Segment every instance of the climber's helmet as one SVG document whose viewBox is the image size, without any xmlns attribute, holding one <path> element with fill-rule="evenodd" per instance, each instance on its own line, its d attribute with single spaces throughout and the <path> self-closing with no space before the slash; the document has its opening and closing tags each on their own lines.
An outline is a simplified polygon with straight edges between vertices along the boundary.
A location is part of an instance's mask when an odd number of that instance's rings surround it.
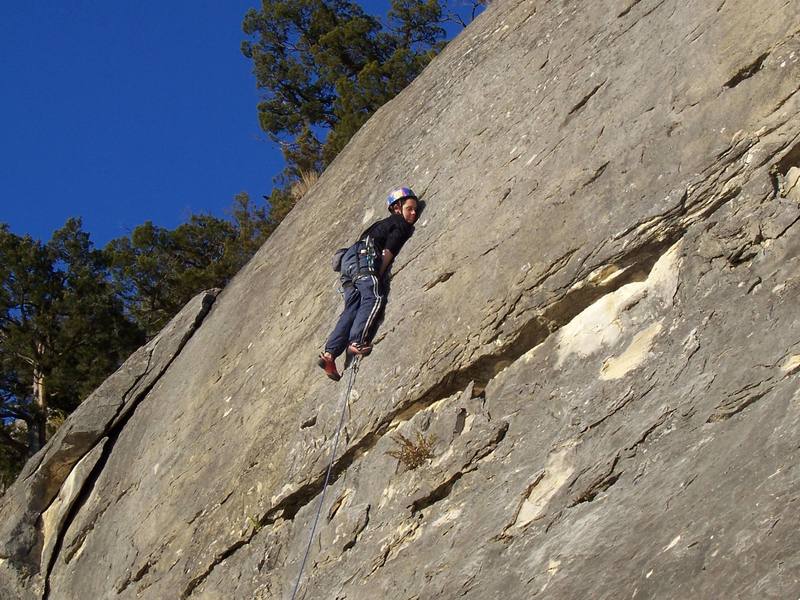
<svg viewBox="0 0 800 600">
<path fill-rule="evenodd" d="M 391 191 L 387 198 L 387 207 L 390 212 L 394 212 L 394 209 L 397 203 L 410 198 L 418 200 L 416 195 L 411 188 L 405 187 L 401 187 Z"/>
</svg>

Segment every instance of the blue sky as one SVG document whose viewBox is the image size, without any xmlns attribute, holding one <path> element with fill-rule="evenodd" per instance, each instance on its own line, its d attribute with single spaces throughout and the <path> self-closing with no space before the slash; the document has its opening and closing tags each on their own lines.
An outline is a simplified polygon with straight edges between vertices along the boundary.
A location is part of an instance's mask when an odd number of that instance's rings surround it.
<svg viewBox="0 0 800 600">
<path fill-rule="evenodd" d="M 249 0 L 168 0 L 157 2 L 126 0 L 79 0 L 46 2 L 33 0 L 25 2 L 0 2 L 0 209 L 0 222 L 8 223 L 13 232 L 45 240 L 71 216 L 80 216 L 96 247 L 129 232 L 148 219 L 167 229 L 176 227 L 192 213 L 206 212 L 223 217 L 237 192 L 246 191 L 257 200 L 272 189 L 272 178 L 283 168 L 280 154 L 258 127 L 256 111 L 258 96 L 250 62 L 240 54 L 241 22 L 246 10 L 261 3 Z M 361 3 L 369 13 L 385 17 L 389 1 L 377 0 Z"/>
<path fill-rule="evenodd" d="M 271 176 L 280 170 L 280 156 L 259 130 L 256 115 L 257 94 L 249 63 L 240 53 L 242 15 L 253 2 L 240 0 L 157 2 L 79 0 L 70 2 L 3 2 L 0 11 L 0 70 L 4 90 L 0 98 L 0 221 L 9 223 L 13 232 L 45 239 L 70 216 L 80 216 L 98 246 L 148 220 L 172 229 L 193 212 L 209 212 L 222 216 L 237 192 L 245 190 L 258 199 L 271 188 Z"/>
</svg>

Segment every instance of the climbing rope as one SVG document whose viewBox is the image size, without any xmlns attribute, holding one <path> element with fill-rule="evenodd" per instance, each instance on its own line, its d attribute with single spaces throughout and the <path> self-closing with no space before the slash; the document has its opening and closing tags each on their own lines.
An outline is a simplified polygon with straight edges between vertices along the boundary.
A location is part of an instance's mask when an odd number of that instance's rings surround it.
<svg viewBox="0 0 800 600">
<path fill-rule="evenodd" d="M 330 478 L 336 454 L 340 434 L 344 421 L 345 411 L 350 394 L 356 378 L 360 360 L 360 356 L 355 356 L 350 369 L 350 375 L 346 393 L 342 396 L 340 416 L 329 463 L 320 498 L 308 542 L 291 598 L 294 600 L 298 591 L 303 572 L 311 549 L 315 532 L 324 501 L 326 491 Z"/>
</svg>

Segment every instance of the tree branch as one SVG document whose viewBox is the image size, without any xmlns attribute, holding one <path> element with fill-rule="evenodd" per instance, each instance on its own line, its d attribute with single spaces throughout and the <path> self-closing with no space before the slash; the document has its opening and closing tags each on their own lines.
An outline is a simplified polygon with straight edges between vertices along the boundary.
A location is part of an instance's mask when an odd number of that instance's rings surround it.
<svg viewBox="0 0 800 600">
<path fill-rule="evenodd" d="M 19 353 L 15 353 L 15 355 L 19 358 L 32 366 L 36 364 L 35 360 Z"/>
</svg>

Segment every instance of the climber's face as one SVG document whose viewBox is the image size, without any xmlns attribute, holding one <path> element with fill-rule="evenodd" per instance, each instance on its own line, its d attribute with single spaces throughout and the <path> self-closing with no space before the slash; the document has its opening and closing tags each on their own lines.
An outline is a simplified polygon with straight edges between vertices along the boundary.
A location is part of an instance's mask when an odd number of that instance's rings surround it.
<svg viewBox="0 0 800 600">
<path fill-rule="evenodd" d="M 400 207 L 399 212 L 406 222 L 410 224 L 414 224 L 417 219 L 417 199 L 409 198 L 402 202 L 402 206 Z"/>
</svg>

